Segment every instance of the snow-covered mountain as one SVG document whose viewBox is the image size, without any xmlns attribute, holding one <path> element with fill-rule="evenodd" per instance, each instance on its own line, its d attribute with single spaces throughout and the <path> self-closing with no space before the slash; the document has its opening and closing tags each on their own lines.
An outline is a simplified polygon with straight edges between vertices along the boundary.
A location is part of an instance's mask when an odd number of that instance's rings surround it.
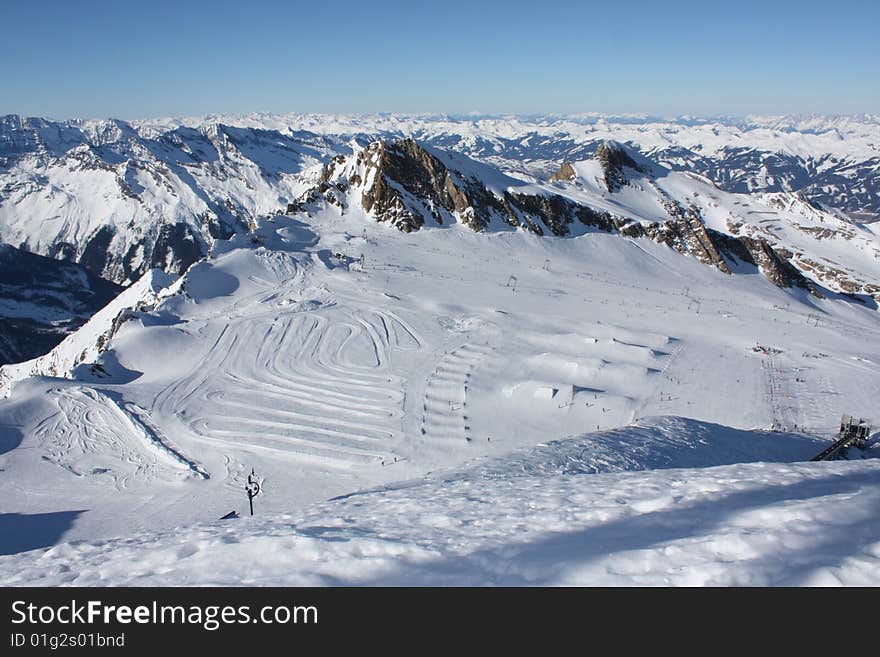
<svg viewBox="0 0 880 657">
<path fill-rule="evenodd" d="M 336 152 L 323 137 L 208 124 L 195 129 L 180 127 L 164 131 L 137 128 L 120 120 L 56 122 L 8 116 L 0 118 L 0 235 L 6 242 L 49 257 L 75 261 L 97 274 L 120 283 L 130 283 L 152 267 L 178 274 L 207 253 L 214 239 L 247 229 L 258 215 L 274 211 L 300 192 L 294 173 Z"/>
<path fill-rule="evenodd" d="M 880 218 L 880 117 L 871 115 L 827 117 L 819 116 L 748 117 L 703 119 L 690 117 L 664 119 L 642 115 L 512 116 L 383 115 L 365 116 L 308 115 L 296 114 L 279 116 L 260 115 L 209 117 L 232 125 L 304 130 L 327 135 L 368 135 L 391 139 L 410 137 L 434 147 L 456 151 L 498 165 L 501 169 L 526 172 L 541 179 L 550 175 L 562 162 L 589 159 L 605 139 L 633 145 L 651 158 L 675 170 L 691 171 L 707 177 L 727 191 L 742 193 L 803 191 L 810 200 L 845 211 L 855 220 L 869 222 Z M 190 125 L 200 125 L 206 118 L 184 121 Z M 166 121 L 148 125 L 173 125 Z"/>
<path fill-rule="evenodd" d="M 405 139 L 394 142 L 378 141 L 362 148 L 354 144 L 352 155 L 336 157 L 320 170 L 311 172 L 315 184 L 287 209 L 290 213 L 315 214 L 328 207 L 337 207 L 343 213 L 355 206 L 379 222 L 387 222 L 405 232 L 459 222 L 477 232 L 523 229 L 539 235 L 571 236 L 599 230 L 637 239 L 644 238 L 670 246 L 728 274 L 758 270 L 780 287 L 798 286 L 821 296 L 817 283 L 846 294 L 880 295 L 880 243 L 871 228 L 853 223 L 843 213 L 824 210 L 799 193 L 739 194 L 724 192 L 707 179 L 689 172 L 676 172 L 655 163 L 634 150 L 614 141 L 604 141 L 589 160 L 563 164 L 547 183 L 518 179 L 467 157 Z"/>
<path fill-rule="evenodd" d="M 97 123 L 33 123 L 15 135 L 42 134 L 40 143 L 3 162 L 4 185 L 29 174 L 39 191 L 52 186 L 38 177 L 71 180 L 68 199 L 91 198 L 93 213 L 68 213 L 77 203 L 58 204 L 71 237 L 84 226 L 119 226 L 103 255 L 134 283 L 45 356 L 0 368 L 0 527 L 0 578 L 6 584 L 613 583 L 875 583 L 876 577 L 877 437 L 839 463 L 808 463 L 834 437 L 843 413 L 872 419 L 880 389 L 880 317 L 872 300 L 878 281 L 873 227 L 797 192 L 732 193 L 694 171 L 681 172 L 650 157 L 647 145 L 603 135 L 588 152 L 558 159 L 541 175 L 526 161 L 515 167 L 421 139 L 391 137 L 384 125 L 403 125 L 397 117 L 366 117 L 350 129 L 341 116 L 320 130 L 305 117 L 252 117 L 260 126 L 219 121 L 221 133 L 243 135 L 219 160 L 167 169 L 202 201 L 233 191 L 252 215 L 228 220 L 223 234 L 198 233 L 187 203 L 177 203 L 171 225 L 188 225 L 197 248 L 188 267 L 182 246 L 156 269 L 124 259 L 132 244 L 153 244 L 147 206 L 160 197 L 138 175 L 147 204 L 118 198 L 120 170 L 76 169 L 59 134 L 102 135 Z M 269 182 L 244 144 L 267 131 L 312 145 Z M 22 203 L 42 207 L 45 191 L 11 192 L 2 199 L 2 230 L 29 230 Z M 131 147 L 175 132 L 206 140 L 201 127 L 176 122 L 131 124 Z M 755 128 L 806 143 L 828 139 L 823 123 Z M 254 520 L 217 520 L 248 507 L 243 485 L 253 470 L 262 483 Z M 257 569 L 221 568 L 254 549 L 265 557 Z M 39 252 L 54 240 L 35 220 L 28 246 Z M 605 122 L 618 131 L 636 130 L 652 122 L 637 118 Z M 564 119 L 592 135 L 599 119 Z M 92 135 L 82 149 L 111 159 Z M 517 121 L 497 118 L 493 129 L 517 131 Z M 836 129 L 872 131 L 869 118 Z M 704 131 L 709 123 L 681 121 L 680 130 Z M 434 117 L 431 125 L 487 125 Z M 82 174 L 103 181 L 89 197 Z M 134 211 L 132 228 L 120 220 Z"/>
<path fill-rule="evenodd" d="M 76 264 L 59 261 L 23 251 L 7 244 L 0 243 L 0 365 L 28 360 L 48 352 L 68 335 L 80 327 L 96 312 L 122 292 L 122 287 L 102 279 Z"/>
<path fill-rule="evenodd" d="M 353 143 L 363 146 L 378 139 L 390 141 L 409 137 L 426 146 L 475 158 L 506 174 L 534 181 L 547 180 L 563 163 L 589 160 L 606 139 L 625 143 L 666 168 L 703 175 L 724 190 L 737 193 L 800 193 L 808 203 L 866 222 L 880 217 L 880 122 L 876 117 L 719 119 L 711 121 L 690 119 L 664 120 L 636 116 L 506 117 L 261 115 L 131 122 L 108 120 L 62 122 L 9 116 L 0 118 L 0 236 L 7 242 L 50 257 L 75 261 L 102 276 L 120 283 L 130 283 L 152 267 L 178 274 L 208 251 L 214 240 L 251 225 L 255 217 L 277 211 L 303 192 L 300 172 L 337 155 L 350 155 Z"/>
</svg>

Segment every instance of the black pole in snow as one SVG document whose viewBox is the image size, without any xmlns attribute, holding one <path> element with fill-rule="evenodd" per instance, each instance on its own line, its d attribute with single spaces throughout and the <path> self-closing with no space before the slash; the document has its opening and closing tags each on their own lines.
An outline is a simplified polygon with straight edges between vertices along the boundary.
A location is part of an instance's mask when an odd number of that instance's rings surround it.
<svg viewBox="0 0 880 657">
<path fill-rule="evenodd" d="M 253 503 L 253 498 L 259 494 L 261 489 L 255 475 L 254 468 L 248 477 L 246 487 L 246 491 L 248 496 L 250 509 L 250 515 L 254 516 Z"/>
</svg>

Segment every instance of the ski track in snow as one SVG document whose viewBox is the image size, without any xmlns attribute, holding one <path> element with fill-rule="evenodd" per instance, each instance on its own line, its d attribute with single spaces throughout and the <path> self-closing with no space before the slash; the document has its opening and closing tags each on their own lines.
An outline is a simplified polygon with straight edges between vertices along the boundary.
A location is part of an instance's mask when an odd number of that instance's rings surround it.
<svg viewBox="0 0 880 657">
<path fill-rule="evenodd" d="M 378 464 L 394 454 L 395 443 L 400 439 L 404 383 L 401 377 L 390 373 L 389 360 L 393 350 L 419 348 L 419 339 L 395 315 L 380 312 L 343 314 L 331 311 L 288 314 L 270 320 L 262 318 L 232 321 L 221 333 L 207 357 L 190 376 L 161 397 L 160 408 L 186 418 L 189 429 L 202 439 L 277 451 L 287 456 L 311 459 L 318 458 L 340 463 Z M 235 397 L 234 390 L 247 391 L 246 399 Z"/>
<path fill-rule="evenodd" d="M 357 271 L 306 254 L 274 254 L 248 240 L 191 269 L 180 291 L 122 325 L 106 353 L 107 377 L 88 374 L 86 362 L 73 382 L 37 377 L 22 381 L 0 409 L 0 449 L 21 426 L 23 447 L 0 453 L 7 489 L 29 490 L 27 500 L 8 496 L 6 511 L 23 516 L 88 507 L 53 549 L 0 560 L 4 583 L 351 583 L 574 584 L 812 582 L 813 573 L 844 583 L 875 581 L 864 575 L 876 549 L 865 513 L 876 497 L 871 463 L 782 465 L 820 452 L 822 441 L 789 433 L 749 429 L 775 424 L 826 435 L 842 412 L 867 414 L 878 391 L 875 314 L 837 299 L 818 301 L 773 288 L 759 277 L 726 278 L 663 247 L 599 234 L 571 240 L 540 240 L 524 235 L 477 236 L 446 228 L 416 236 L 383 231 L 383 239 L 363 244 L 367 266 Z M 241 486 L 253 466 L 269 482 L 254 521 L 211 522 L 232 509 L 242 510 Z M 761 564 L 795 544 L 805 571 L 795 572 L 777 559 L 772 573 Z M 362 217 L 330 223 L 320 249 L 344 250 L 335 228 L 354 229 Z M 256 551 L 267 557 L 255 572 L 224 568 Z M 785 353 L 763 360 L 749 348 L 757 340 L 786 348 Z M 837 570 L 830 574 L 809 549 L 831 545 Z M 842 476 L 813 485 L 827 464 Z M 821 326 L 804 321 L 818 307 L 827 314 Z M 795 485 L 794 494 L 774 488 L 782 478 Z M 519 277 L 516 292 L 503 287 L 511 273 Z M 40 498 L 47 473 L 52 492 Z M 847 540 L 833 538 L 846 524 Z M 762 461 L 750 469 L 729 465 Z"/>
<path fill-rule="evenodd" d="M 35 437 L 46 447 L 45 459 L 60 466 L 77 476 L 104 475 L 111 477 L 118 489 L 125 489 L 135 480 L 173 480 L 179 476 L 181 468 L 203 475 L 199 467 L 189 461 L 167 443 L 158 438 L 151 427 L 144 424 L 138 414 L 127 412 L 106 395 L 94 389 L 79 386 L 56 390 L 55 401 L 60 410 L 40 422 L 35 429 Z"/>
</svg>

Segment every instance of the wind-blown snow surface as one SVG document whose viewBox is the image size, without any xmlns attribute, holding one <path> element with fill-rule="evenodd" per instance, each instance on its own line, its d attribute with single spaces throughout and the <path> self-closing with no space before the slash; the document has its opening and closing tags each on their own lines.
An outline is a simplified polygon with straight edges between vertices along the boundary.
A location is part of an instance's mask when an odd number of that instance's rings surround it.
<svg viewBox="0 0 880 657">
<path fill-rule="evenodd" d="M 858 304 L 776 288 L 760 275 L 728 276 L 664 246 L 600 233 L 560 240 L 517 232 L 477 235 L 458 225 L 406 234 L 373 222 L 354 208 L 342 217 L 332 208 L 307 223 L 281 216 L 261 221 L 253 233 L 215 243 L 213 254 L 164 291 L 150 290 L 112 331 L 76 334 L 76 345 L 104 344 L 95 369 L 83 362 L 52 377 L 17 374 L 4 384 L 12 394 L 0 404 L 0 553 L 0 579 L 7 583 L 611 583 L 730 583 L 811 582 L 805 574 L 823 566 L 845 583 L 873 582 L 863 565 L 876 557 L 877 460 L 787 466 L 768 462 L 804 461 L 825 446 L 842 412 L 870 417 L 880 388 L 877 313 Z M 246 509 L 243 484 L 252 467 L 265 482 L 255 504 L 260 521 L 215 522 L 232 509 Z M 239 568 L 244 549 L 267 555 L 248 575 Z M 702 563 L 692 580 L 679 569 L 689 559 Z M 328 503 L 324 500 L 366 489 L 377 491 Z M 789 433 L 743 431 L 773 425 Z M 782 350 L 756 353 L 756 343 Z"/>
<path fill-rule="evenodd" d="M 357 494 L 315 506 L 303 514 L 204 524 L 176 532 L 107 541 L 62 544 L 36 556 L 28 554 L 0 559 L 4 584 L 75 585 L 659 585 L 877 585 L 880 581 L 880 461 L 785 465 L 769 463 L 587 475 L 552 461 L 557 449 L 537 449 L 510 463 L 503 462 L 409 486 Z M 742 432 L 734 436 L 740 455 L 763 441 L 784 442 L 784 436 L 750 439 Z M 674 431 L 683 439 L 695 423 L 679 422 Z M 808 452 L 806 441 L 795 439 L 791 454 Z M 590 450 L 589 438 L 565 447 Z"/>
</svg>

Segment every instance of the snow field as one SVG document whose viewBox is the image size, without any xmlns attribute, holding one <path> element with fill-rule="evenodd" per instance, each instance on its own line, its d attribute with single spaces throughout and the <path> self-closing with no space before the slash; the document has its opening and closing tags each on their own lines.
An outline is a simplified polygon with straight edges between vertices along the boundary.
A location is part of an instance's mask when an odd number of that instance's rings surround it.
<svg viewBox="0 0 880 657">
<path fill-rule="evenodd" d="M 874 311 L 835 299 L 820 300 L 777 289 L 760 276 L 730 277 L 655 243 L 597 234 L 571 239 L 537 238 L 526 234 L 474 235 L 453 226 L 404 235 L 356 214 L 329 211 L 308 224 L 279 216 L 259 224 L 256 242 L 239 239 L 215 245 L 214 255 L 123 325 L 99 359 L 108 377 L 67 371 L 69 378 L 33 377 L 20 381 L 0 406 L 1 454 L 3 513 L 20 521 L 76 511 L 49 544 L 2 560 L 6 583 L 558 583 L 733 584 L 860 580 L 876 549 L 867 509 L 876 494 L 871 463 L 779 465 L 808 459 L 821 449 L 842 412 L 870 417 L 880 388 L 880 335 Z M 265 481 L 255 521 L 214 522 L 231 509 L 245 510 L 243 482 L 252 467 Z M 757 342 L 784 350 L 772 358 L 773 386 L 768 386 L 767 356 L 752 350 Z M 243 556 L 256 550 L 266 557 L 245 572 Z M 776 558 L 781 548 L 795 555 L 786 566 Z M 778 423 L 788 432 L 751 432 Z M 795 424 L 822 438 L 792 434 Z M 367 224 L 372 237 L 354 239 Z M 777 485 L 790 480 L 792 496 Z"/>
</svg>

